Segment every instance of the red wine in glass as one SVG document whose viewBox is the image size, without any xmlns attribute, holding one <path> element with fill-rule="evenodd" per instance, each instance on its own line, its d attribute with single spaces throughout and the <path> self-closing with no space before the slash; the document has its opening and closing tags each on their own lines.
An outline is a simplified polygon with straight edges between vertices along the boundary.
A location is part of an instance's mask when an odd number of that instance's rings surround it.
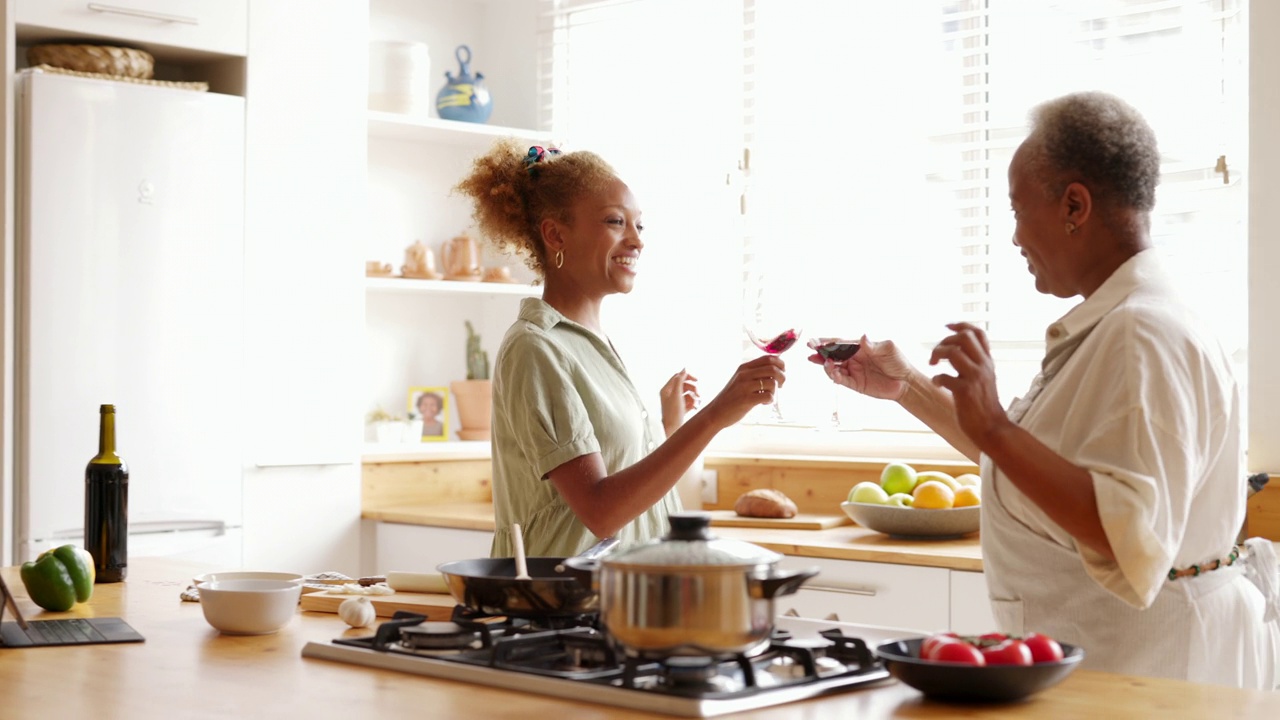
<svg viewBox="0 0 1280 720">
<path fill-rule="evenodd" d="M 800 328 L 790 328 L 774 336 L 760 337 L 748 327 L 743 327 L 748 337 L 753 344 L 766 353 L 774 355 L 780 354 L 794 346 L 799 339 L 801 332 Z M 775 387 L 774 400 L 771 406 L 772 421 L 782 423 L 789 422 L 782 415 L 776 397 L 776 389 Z"/>
<path fill-rule="evenodd" d="M 779 354 L 791 348 L 799 338 L 800 333 L 799 329 L 788 329 L 774 337 L 762 339 L 749 329 L 745 330 L 753 344 L 768 354 Z"/>
</svg>

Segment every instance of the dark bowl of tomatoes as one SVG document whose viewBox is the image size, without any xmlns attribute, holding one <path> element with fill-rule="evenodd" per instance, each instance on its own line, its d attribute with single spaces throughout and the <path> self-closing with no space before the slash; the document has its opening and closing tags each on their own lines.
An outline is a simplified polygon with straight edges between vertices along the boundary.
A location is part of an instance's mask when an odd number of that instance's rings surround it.
<svg viewBox="0 0 1280 720">
<path fill-rule="evenodd" d="M 1075 669 L 1084 658 L 1084 650 L 1078 647 L 1049 640 L 1061 653 L 1041 655 L 1040 646 L 1034 659 L 1024 639 L 998 638 L 993 634 L 976 638 L 964 638 L 948 634 L 955 645 L 945 650 L 934 650 L 929 654 L 937 659 L 922 658 L 922 646 L 941 637 L 905 639 L 882 644 L 874 651 L 893 677 L 931 698 L 977 702 L 1003 702 L 1020 700 L 1057 684 Z M 1040 642 L 1046 636 L 1029 636 L 1025 640 Z"/>
</svg>

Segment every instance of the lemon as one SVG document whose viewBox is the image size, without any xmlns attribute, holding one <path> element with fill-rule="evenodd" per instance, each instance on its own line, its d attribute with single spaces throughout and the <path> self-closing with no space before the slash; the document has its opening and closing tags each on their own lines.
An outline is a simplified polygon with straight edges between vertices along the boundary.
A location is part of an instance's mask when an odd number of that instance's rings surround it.
<svg viewBox="0 0 1280 720">
<path fill-rule="evenodd" d="M 979 488 L 976 486 L 963 486 L 955 492 L 953 507 L 967 507 L 980 505 L 981 501 Z"/>
<path fill-rule="evenodd" d="M 918 509 L 948 509 L 953 507 L 956 494 L 949 486 L 940 481 L 930 480 L 916 486 L 913 492 L 914 501 L 913 506 Z"/>
</svg>

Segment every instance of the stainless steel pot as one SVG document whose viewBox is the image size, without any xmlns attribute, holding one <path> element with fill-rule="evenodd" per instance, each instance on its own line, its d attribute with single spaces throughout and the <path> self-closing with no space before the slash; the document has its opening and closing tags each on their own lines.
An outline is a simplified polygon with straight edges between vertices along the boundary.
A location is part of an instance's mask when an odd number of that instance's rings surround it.
<svg viewBox="0 0 1280 720">
<path fill-rule="evenodd" d="M 710 531 L 709 513 L 682 513 L 670 515 L 670 533 L 663 539 L 615 552 L 599 560 L 568 558 L 564 564 L 585 576 L 588 572 L 599 595 L 600 620 L 606 632 L 630 655 L 661 657 L 677 655 L 722 655 L 748 651 L 768 641 L 773 630 L 775 597 L 793 593 L 808 579 L 818 574 L 817 567 L 795 572 L 780 572 L 776 567 L 781 556 L 751 543 L 717 538 Z"/>
</svg>

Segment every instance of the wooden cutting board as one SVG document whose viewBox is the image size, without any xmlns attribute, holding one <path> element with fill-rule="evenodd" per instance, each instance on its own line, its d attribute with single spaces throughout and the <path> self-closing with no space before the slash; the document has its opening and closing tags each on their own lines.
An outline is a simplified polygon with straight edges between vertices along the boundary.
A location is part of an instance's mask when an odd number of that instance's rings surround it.
<svg viewBox="0 0 1280 720">
<path fill-rule="evenodd" d="M 712 526 L 784 529 L 802 529 L 817 530 L 828 529 L 852 524 L 852 520 L 845 515 L 821 515 L 800 513 L 791 518 L 759 518 L 739 516 L 734 510 L 711 510 L 710 513 Z"/>
<path fill-rule="evenodd" d="M 367 596 L 374 607 L 377 617 L 391 617 L 396 611 L 401 610 L 425 615 L 430 620 L 450 620 L 456 601 L 449 594 L 397 592 L 391 595 Z M 323 592 L 302 595 L 300 602 L 301 610 L 308 611 L 337 613 L 340 605 L 346 599 L 361 596 L 350 594 L 331 594 Z"/>
</svg>

